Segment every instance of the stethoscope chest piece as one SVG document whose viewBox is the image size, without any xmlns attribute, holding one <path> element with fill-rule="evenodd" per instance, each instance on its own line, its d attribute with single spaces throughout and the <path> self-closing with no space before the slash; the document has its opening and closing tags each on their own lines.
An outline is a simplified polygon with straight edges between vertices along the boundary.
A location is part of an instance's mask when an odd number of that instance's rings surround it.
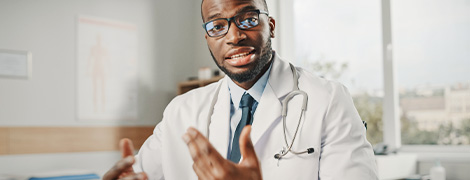
<svg viewBox="0 0 470 180">
<path fill-rule="evenodd" d="M 285 98 L 282 102 L 282 114 L 281 112 L 283 126 L 283 130 L 285 143 L 285 147 L 278 153 L 274 155 L 274 158 L 278 160 L 282 159 L 286 154 L 290 152 L 296 155 L 304 154 L 305 153 L 310 154 L 314 153 L 314 148 L 311 147 L 304 151 L 297 152 L 292 149 L 293 144 L 297 136 L 298 131 L 300 126 L 303 115 L 305 113 L 308 99 L 307 93 L 299 89 L 298 82 L 299 77 L 295 68 L 291 63 L 290 66 L 293 73 L 294 85 L 293 89 Z M 298 95 L 302 95 L 303 100 L 302 103 L 301 112 L 300 116 L 298 120 L 297 126 L 291 142 L 290 141 L 290 145 L 287 140 L 286 129 L 286 123 L 287 111 L 288 104 L 291 99 Z"/>
<path fill-rule="evenodd" d="M 282 150 L 278 153 L 274 155 L 274 158 L 279 160 L 284 156 L 286 156 L 281 154 L 284 154 L 286 151 L 284 149 Z M 304 154 L 306 152 L 307 154 L 311 154 L 315 152 L 314 148 L 310 147 L 312 148 L 308 148 L 305 152 L 304 150 Z"/>
<path fill-rule="evenodd" d="M 301 122 L 304 112 L 305 114 L 308 98 L 307 93 L 299 89 L 298 83 L 299 77 L 295 68 L 291 63 L 290 66 L 293 74 L 293 78 L 294 82 L 293 89 L 285 98 L 282 102 L 282 112 L 281 114 L 283 122 L 283 130 L 284 134 L 285 146 L 280 152 L 274 155 L 274 158 L 278 160 L 282 159 L 286 154 L 290 152 L 296 155 L 304 154 L 305 153 L 310 154 L 314 153 L 314 148 L 311 147 L 306 150 L 298 152 L 293 150 L 292 147 L 297 135 Z M 287 140 L 286 131 L 286 121 L 288 102 L 297 95 L 301 95 L 303 99 L 302 103 L 301 112 L 296 129 L 291 142 L 290 141 L 290 145 Z M 217 101 L 219 92 L 221 88 L 221 84 L 220 83 L 216 90 L 213 98 L 211 104 L 208 114 L 207 119 L 206 136 L 209 137 L 210 135 L 209 127 L 211 123 L 211 115 L 213 114 L 215 105 Z"/>
</svg>

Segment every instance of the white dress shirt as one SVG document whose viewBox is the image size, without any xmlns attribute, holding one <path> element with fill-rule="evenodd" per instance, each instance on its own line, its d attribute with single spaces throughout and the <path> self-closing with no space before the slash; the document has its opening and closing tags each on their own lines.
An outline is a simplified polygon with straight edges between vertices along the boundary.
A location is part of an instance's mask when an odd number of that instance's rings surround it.
<svg viewBox="0 0 470 180">
<path fill-rule="evenodd" d="M 252 109 L 252 113 L 255 112 L 269 78 L 270 71 L 272 66 L 272 62 L 270 67 L 256 83 L 248 90 L 246 90 L 240 87 L 232 80 L 228 81 L 228 86 L 230 94 L 231 100 L 229 131 L 230 132 L 229 139 L 229 144 L 227 152 L 227 157 L 230 157 L 232 146 L 232 142 L 235 131 L 241 119 L 242 114 L 242 110 L 239 106 L 242 97 L 245 93 L 249 94 L 257 101 L 253 103 Z"/>
</svg>

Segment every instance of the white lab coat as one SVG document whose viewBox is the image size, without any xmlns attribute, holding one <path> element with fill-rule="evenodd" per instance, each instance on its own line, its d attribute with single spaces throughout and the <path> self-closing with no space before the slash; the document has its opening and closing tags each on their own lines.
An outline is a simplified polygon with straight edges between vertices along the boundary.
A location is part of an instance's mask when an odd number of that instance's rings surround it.
<svg viewBox="0 0 470 180">
<path fill-rule="evenodd" d="M 302 119 L 298 133 L 292 150 L 303 151 L 311 147 L 316 151 L 312 154 L 294 155 L 290 153 L 279 161 L 273 157 L 285 146 L 281 114 L 282 107 L 281 102 L 284 98 L 293 88 L 293 75 L 288 63 L 275 56 L 269 79 L 254 116 L 251 135 L 257 156 L 261 163 L 262 174 L 264 179 L 308 179 L 337 180 L 377 180 L 377 173 L 375 161 L 371 145 L 366 138 L 366 131 L 349 95 L 347 89 L 341 84 L 320 78 L 299 68 L 299 88 L 308 94 L 308 100 L 307 109 Z M 207 121 L 210 103 L 219 84 L 222 85 L 211 119 L 209 140 L 222 156 L 227 157 L 229 134 L 230 96 L 227 84 L 228 76 L 219 81 L 208 86 L 196 89 L 173 99 L 165 110 L 163 119 L 156 127 L 153 134 L 145 142 L 136 157 L 137 162 L 134 166 L 135 171 L 143 171 L 147 173 L 150 179 L 166 179 L 175 180 L 198 179 L 192 168 L 193 163 L 188 149 L 181 137 L 189 126 L 195 127 L 206 135 Z M 291 143 L 300 113 L 301 96 L 293 98 L 288 107 L 287 126 L 287 141 Z"/>
</svg>

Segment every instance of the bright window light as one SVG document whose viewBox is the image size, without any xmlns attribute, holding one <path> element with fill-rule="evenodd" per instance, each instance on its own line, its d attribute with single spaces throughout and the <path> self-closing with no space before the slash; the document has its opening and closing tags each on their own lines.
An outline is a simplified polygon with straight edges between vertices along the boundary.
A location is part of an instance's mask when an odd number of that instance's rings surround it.
<svg viewBox="0 0 470 180">
<path fill-rule="evenodd" d="M 348 88 L 354 99 L 356 107 L 362 119 L 368 122 L 367 137 L 372 144 L 383 142 L 382 119 L 383 79 L 382 57 L 381 10 L 380 1 L 372 0 L 351 1 L 345 0 L 295 0 L 294 5 L 294 26 L 293 26 L 295 37 L 295 59 L 294 63 L 303 67 L 312 72 L 329 79 L 340 81 Z"/>
<path fill-rule="evenodd" d="M 470 145 L 470 0 L 455 0 L 451 1 L 439 0 L 415 0 L 411 1 L 401 0 L 393 0 L 391 4 L 392 26 L 395 67 L 400 100 L 400 114 L 402 126 L 401 134 L 403 145 Z"/>
</svg>

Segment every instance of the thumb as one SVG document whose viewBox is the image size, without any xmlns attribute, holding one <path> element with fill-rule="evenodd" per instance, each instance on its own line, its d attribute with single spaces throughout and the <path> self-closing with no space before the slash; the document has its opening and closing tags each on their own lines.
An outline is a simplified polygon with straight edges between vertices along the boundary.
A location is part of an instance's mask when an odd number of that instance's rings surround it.
<svg viewBox="0 0 470 180">
<path fill-rule="evenodd" d="M 119 145 L 122 157 L 123 158 L 127 157 L 128 156 L 133 156 L 134 154 L 134 148 L 133 144 L 131 140 L 127 138 L 123 138 L 122 140 L 121 138 Z"/>
<path fill-rule="evenodd" d="M 259 164 L 254 148 L 253 144 L 250 137 L 251 129 L 251 125 L 248 125 L 244 127 L 240 135 L 239 146 L 240 144 L 240 152 L 243 157 L 243 159 L 240 163 L 240 164 L 248 166 L 259 166 Z"/>
</svg>

